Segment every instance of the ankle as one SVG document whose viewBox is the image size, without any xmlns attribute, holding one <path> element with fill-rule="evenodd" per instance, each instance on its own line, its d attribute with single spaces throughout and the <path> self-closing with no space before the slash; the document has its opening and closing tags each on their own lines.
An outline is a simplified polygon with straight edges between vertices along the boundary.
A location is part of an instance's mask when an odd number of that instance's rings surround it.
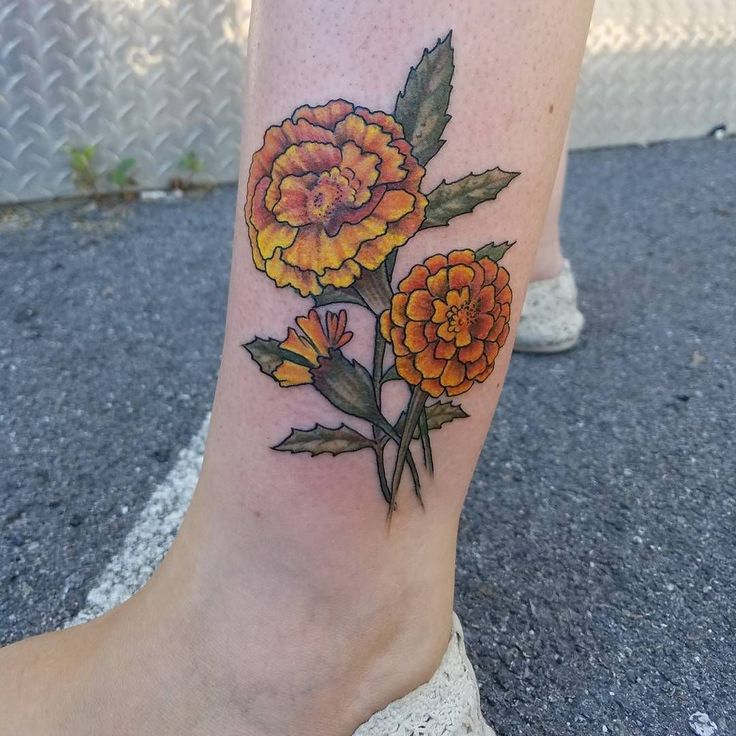
<svg viewBox="0 0 736 736">
<path fill-rule="evenodd" d="M 562 272 L 564 265 L 564 259 L 558 246 L 555 250 L 545 248 L 543 253 L 541 248 L 534 265 L 531 276 L 530 281 L 541 281 L 555 278 Z"/>
<path fill-rule="evenodd" d="M 232 733 L 275 734 L 298 732 L 306 736 L 350 733 L 373 713 L 430 679 L 447 647 L 451 626 L 451 583 L 445 596 L 428 595 L 423 582 L 386 577 L 368 589 L 360 585 L 289 578 L 280 579 L 270 570 L 262 577 L 251 572 L 227 588 L 198 583 L 189 586 L 190 593 L 171 595 L 172 572 L 165 570 L 135 604 L 140 631 L 158 631 L 153 647 L 169 652 L 168 659 L 181 674 L 205 687 L 220 719 L 229 712 L 228 721 L 237 724 Z"/>
<path fill-rule="evenodd" d="M 547 221 L 541 237 L 531 275 L 530 281 L 540 281 L 554 278 L 560 274 L 564 265 L 564 258 L 561 247 L 559 227 L 556 219 Z"/>
</svg>

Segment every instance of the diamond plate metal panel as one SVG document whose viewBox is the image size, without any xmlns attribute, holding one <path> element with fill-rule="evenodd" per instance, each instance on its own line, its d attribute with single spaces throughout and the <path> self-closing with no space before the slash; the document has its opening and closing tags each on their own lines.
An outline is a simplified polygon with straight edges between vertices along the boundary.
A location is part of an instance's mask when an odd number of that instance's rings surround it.
<svg viewBox="0 0 736 736">
<path fill-rule="evenodd" d="M 587 46 L 572 124 L 571 143 L 575 148 L 645 142 L 704 135 L 717 126 L 725 125 L 731 133 L 736 132 L 736 2 L 732 0 L 597 0 Z"/>
<path fill-rule="evenodd" d="M 218 182 L 236 178 L 245 49 L 249 16 L 249 0 L 0 0 L 0 202 L 46 198 L 74 193 L 65 146 L 98 144 L 98 168 L 109 168 L 120 158 L 131 156 L 137 160 L 136 177 L 144 187 L 164 186 L 176 172 L 177 162 L 188 150 L 196 150 L 208 175 Z M 572 128 L 572 143 L 576 148 L 700 135 L 721 123 L 736 131 L 736 3 L 732 0 L 597 0 Z"/>
<path fill-rule="evenodd" d="M 143 186 L 162 186 L 175 174 L 178 161 L 188 150 L 196 150 L 208 175 L 219 181 L 234 178 L 239 142 L 241 84 L 249 15 L 249 5 L 233 0 L 0 0 L 0 201 L 43 198 L 74 193 L 65 146 L 98 144 L 98 168 L 109 168 L 121 157 L 132 156 L 137 160 L 136 176 Z"/>
</svg>

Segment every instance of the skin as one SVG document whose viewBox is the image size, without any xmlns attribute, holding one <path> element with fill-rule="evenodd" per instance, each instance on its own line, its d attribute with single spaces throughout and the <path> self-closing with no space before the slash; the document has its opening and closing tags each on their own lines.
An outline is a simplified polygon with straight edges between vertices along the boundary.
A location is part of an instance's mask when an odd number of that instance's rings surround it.
<svg viewBox="0 0 736 736">
<path fill-rule="evenodd" d="M 498 358 L 494 374 L 462 397 L 469 415 L 459 432 L 447 427 L 434 436 L 437 471 L 423 486 L 426 509 L 422 512 L 406 486 L 389 529 L 369 452 L 335 458 L 281 455 L 269 449 L 293 427 L 341 419 L 311 388 L 282 389 L 261 373 L 239 345 L 257 335 L 277 335 L 310 305 L 290 289 L 279 289 L 252 264 L 242 213 L 245 180 L 252 153 L 262 144 L 264 130 L 306 102 L 317 104 L 341 95 L 373 109 L 389 109 L 423 48 L 452 28 L 457 57 L 447 143 L 429 165 L 423 188 L 427 192 L 441 181 L 493 166 L 523 172 L 497 199 L 445 227 L 423 232 L 397 260 L 397 279 L 426 256 L 460 247 L 476 248 L 494 238 L 518 241 L 504 259 L 514 293 L 512 321 L 518 316 L 553 189 L 591 9 L 589 0 L 418 0 L 358 2 L 266 0 L 254 2 L 246 86 L 246 119 L 225 341 L 203 471 L 191 509 L 168 557 L 148 585 L 128 602 L 96 622 L 14 645 L 0 653 L 0 735 L 178 734 L 344 736 L 384 705 L 429 679 L 446 649 L 451 622 L 457 525 L 468 485 L 494 411 L 511 353 L 511 337 Z M 355 357 L 366 363 L 370 355 L 370 325 L 356 309 L 348 310 Z M 398 395 L 385 401 L 396 409 L 407 399 Z"/>
<path fill-rule="evenodd" d="M 568 154 L 567 141 L 561 156 L 550 202 L 545 219 L 536 257 L 531 276 L 531 281 L 551 279 L 558 275 L 563 268 L 563 257 L 560 239 L 560 216 L 562 205 L 566 178 Z"/>
</svg>

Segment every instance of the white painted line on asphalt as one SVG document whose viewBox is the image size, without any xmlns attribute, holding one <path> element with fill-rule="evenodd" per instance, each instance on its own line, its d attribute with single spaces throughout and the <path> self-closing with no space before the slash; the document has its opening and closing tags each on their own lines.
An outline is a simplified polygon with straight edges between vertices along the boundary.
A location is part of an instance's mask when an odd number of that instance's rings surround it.
<svg viewBox="0 0 736 736">
<path fill-rule="evenodd" d="M 210 418 L 208 414 L 199 430 L 192 438 L 188 445 L 180 451 L 178 459 L 165 478 L 155 489 L 136 523 L 126 537 L 121 551 L 112 558 L 89 593 L 84 607 L 65 627 L 72 626 L 94 618 L 127 599 L 146 582 L 168 549 L 176 533 L 193 494 L 201 466 L 205 440 Z"/>
</svg>

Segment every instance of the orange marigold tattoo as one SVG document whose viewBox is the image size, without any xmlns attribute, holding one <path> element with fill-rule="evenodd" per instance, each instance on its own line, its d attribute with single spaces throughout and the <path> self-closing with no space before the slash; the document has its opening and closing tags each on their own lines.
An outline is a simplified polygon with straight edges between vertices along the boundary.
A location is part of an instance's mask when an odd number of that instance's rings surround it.
<svg viewBox="0 0 736 736">
<path fill-rule="evenodd" d="M 468 249 L 430 256 L 423 264 L 414 266 L 407 277 L 400 282 L 389 309 L 381 315 L 381 328 L 384 338 L 391 343 L 396 359 L 396 370 L 408 383 L 419 386 L 432 397 L 439 397 L 444 391 L 450 396 L 460 395 L 470 389 L 474 382 L 483 382 L 493 371 L 495 358 L 508 337 L 512 296 L 508 271 L 487 257 L 476 258 L 474 251 Z"/>
</svg>

